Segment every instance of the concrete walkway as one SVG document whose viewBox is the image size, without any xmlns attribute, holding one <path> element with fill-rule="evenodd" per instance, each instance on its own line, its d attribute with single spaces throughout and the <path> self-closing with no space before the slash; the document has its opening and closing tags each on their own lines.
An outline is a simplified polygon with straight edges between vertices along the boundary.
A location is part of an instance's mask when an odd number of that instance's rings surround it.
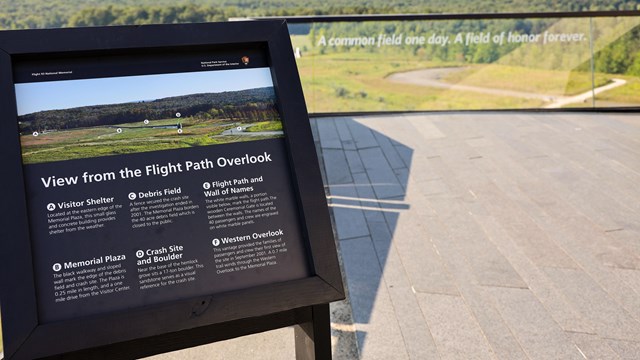
<svg viewBox="0 0 640 360">
<path fill-rule="evenodd" d="M 598 87 L 590 91 L 585 92 L 574 96 L 569 96 L 556 98 L 551 104 L 545 106 L 545 108 L 554 109 L 558 109 L 563 107 L 567 105 L 578 103 L 583 103 L 588 100 L 592 99 L 597 95 L 603 92 L 625 85 L 627 81 L 623 79 L 619 79 L 613 78 L 609 84 Z"/>
<path fill-rule="evenodd" d="M 492 95 L 499 97 L 515 97 L 529 99 L 536 99 L 541 100 L 546 103 L 542 108 L 557 109 L 572 104 L 578 104 L 583 103 L 601 93 L 625 85 L 628 81 L 621 79 L 611 79 L 611 83 L 596 88 L 573 96 L 562 96 L 546 94 L 503 89 L 469 85 L 462 83 L 452 83 L 443 80 L 447 75 L 468 69 L 468 67 L 445 67 L 443 68 L 434 68 L 414 70 L 404 72 L 394 73 L 387 77 L 389 81 L 428 87 L 438 88 L 459 91 L 466 91 Z"/>
<path fill-rule="evenodd" d="M 640 118 L 637 114 L 471 113 L 438 113 L 434 114 L 327 118 L 311 121 L 326 176 L 330 204 L 335 220 L 349 301 L 333 305 L 332 326 L 338 359 L 640 359 Z M 159 359 L 294 359 L 293 330 L 286 329 L 155 357 Z"/>
</svg>

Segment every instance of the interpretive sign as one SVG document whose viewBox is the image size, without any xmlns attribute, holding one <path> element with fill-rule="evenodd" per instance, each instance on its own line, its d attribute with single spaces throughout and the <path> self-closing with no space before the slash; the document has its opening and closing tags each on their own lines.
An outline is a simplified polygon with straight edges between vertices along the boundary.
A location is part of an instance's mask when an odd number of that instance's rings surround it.
<svg viewBox="0 0 640 360">
<path fill-rule="evenodd" d="M 135 344 L 196 334 L 206 327 L 210 335 L 202 343 L 314 320 L 313 308 L 344 297 L 326 204 L 304 102 L 285 24 L 279 21 L 0 32 L 1 109 L 4 132 L 0 133 L 5 173 L 0 182 L 10 196 L 2 208 L 2 313 L 6 357 L 12 359 L 51 356 L 76 352 L 80 358 L 98 347 L 121 357 L 141 356 L 198 344 L 175 341 L 170 347 L 149 349 Z M 216 331 L 216 324 L 244 323 L 252 317 L 250 329 Z M 310 315 L 300 314 L 307 307 Z"/>
</svg>

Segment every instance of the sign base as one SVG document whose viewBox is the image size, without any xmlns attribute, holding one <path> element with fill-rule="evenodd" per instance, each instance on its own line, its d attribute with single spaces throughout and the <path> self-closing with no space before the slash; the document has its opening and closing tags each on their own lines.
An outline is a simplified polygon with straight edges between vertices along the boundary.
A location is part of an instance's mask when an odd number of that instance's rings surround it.
<svg viewBox="0 0 640 360">
<path fill-rule="evenodd" d="M 110 360 L 140 358 L 231 339 L 238 337 L 295 325 L 295 346 L 296 360 L 328 360 L 332 359 L 329 304 L 320 304 L 255 318 L 245 319 L 141 339 L 48 357 L 43 359 L 52 360 Z"/>
</svg>

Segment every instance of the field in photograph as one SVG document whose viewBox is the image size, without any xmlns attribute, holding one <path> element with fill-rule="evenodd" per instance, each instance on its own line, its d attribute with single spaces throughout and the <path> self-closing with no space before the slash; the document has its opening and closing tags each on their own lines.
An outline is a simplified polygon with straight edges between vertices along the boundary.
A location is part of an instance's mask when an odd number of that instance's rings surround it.
<svg viewBox="0 0 640 360">
<path fill-rule="evenodd" d="M 36 136 L 32 134 L 22 134 L 21 139 L 23 151 L 23 162 L 26 164 L 134 153 L 230 143 L 280 137 L 282 136 L 282 126 L 279 120 L 252 123 L 225 119 L 196 120 L 192 118 L 178 119 L 153 120 L 147 125 L 142 122 L 106 126 L 83 128 L 45 132 Z M 177 123 L 182 125 L 180 134 Z"/>
<path fill-rule="evenodd" d="M 33 112 L 20 116 L 21 142 L 23 163 L 28 164 L 126 154 L 201 146 L 206 146 L 281 137 L 283 136 L 281 118 L 276 106 L 274 87 L 263 87 L 234 91 L 226 91 L 211 93 L 199 93 L 148 100 L 53 109 Z M 115 78 L 115 85 L 120 85 L 129 78 Z M 94 87 L 99 85 L 99 80 L 95 80 Z M 102 97 L 93 101 L 105 101 Z M 214 71 L 211 75 L 223 74 Z M 185 75 L 181 75 L 180 79 L 185 79 Z"/>
</svg>

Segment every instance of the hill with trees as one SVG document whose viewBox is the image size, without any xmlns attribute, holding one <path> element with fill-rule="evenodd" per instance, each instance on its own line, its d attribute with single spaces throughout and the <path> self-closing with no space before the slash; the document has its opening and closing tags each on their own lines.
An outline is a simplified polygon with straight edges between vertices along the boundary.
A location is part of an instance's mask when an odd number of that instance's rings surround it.
<svg viewBox="0 0 640 360">
<path fill-rule="evenodd" d="M 225 21 L 233 17 L 260 16 L 327 15 L 338 14 L 449 13 L 539 12 L 562 11 L 575 12 L 593 10 L 640 10 L 640 0 L 513 0 L 498 2 L 491 0 L 462 0 L 458 1 L 440 0 L 309 0 L 302 3 L 294 0 L 201 0 L 197 1 L 177 0 L 78 0 L 74 1 L 58 0 L 0 0 L 0 29 L 51 28 L 81 26 L 99 26 L 162 23 L 183 23 Z"/>
<path fill-rule="evenodd" d="M 273 87 L 267 87 L 238 91 L 232 91 L 217 93 L 205 93 L 171 97 L 149 101 L 79 107 L 70 109 L 42 111 L 24 115 L 19 117 L 22 133 L 29 133 L 34 131 L 70 129 L 83 127 L 108 126 L 127 123 L 140 122 L 146 119 L 152 121 L 173 118 L 178 110 L 182 118 L 192 117 L 196 120 L 223 119 L 231 121 L 256 122 L 278 120 L 279 116 L 276 108 L 274 91 Z"/>
</svg>

